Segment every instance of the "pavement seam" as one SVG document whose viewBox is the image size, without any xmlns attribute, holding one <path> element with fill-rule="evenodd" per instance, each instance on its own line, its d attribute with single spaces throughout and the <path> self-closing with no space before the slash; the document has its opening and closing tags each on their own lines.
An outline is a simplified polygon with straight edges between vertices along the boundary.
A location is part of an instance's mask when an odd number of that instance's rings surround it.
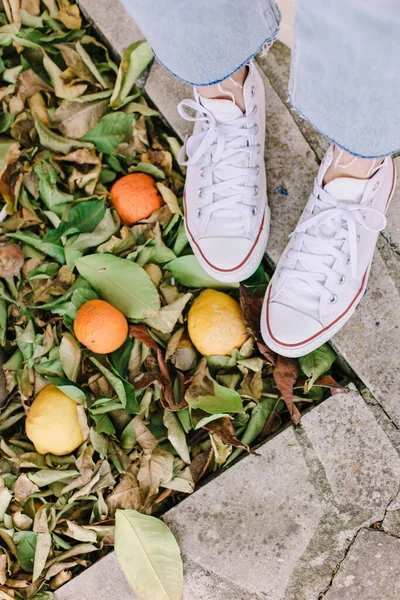
<svg viewBox="0 0 400 600">
<path fill-rule="evenodd" d="M 395 254 L 400 256 L 400 252 L 399 245 L 398 243 L 392 241 L 390 236 L 384 233 L 386 232 L 382 231 L 381 230 L 380 235 L 383 239 L 389 246 L 390 248 Z"/>
<path fill-rule="evenodd" d="M 314 488 L 324 512 L 315 534 L 310 540 L 306 549 L 299 559 L 297 568 L 292 574 L 285 592 L 284 600 L 293 600 L 296 596 L 294 592 L 297 582 L 310 577 L 318 571 L 320 567 L 309 564 L 315 556 L 314 547 L 332 547 L 332 543 L 339 535 L 347 530 L 351 530 L 353 520 L 351 505 L 340 504 L 335 498 L 322 463 L 314 449 L 312 442 L 305 429 L 301 424 L 294 428 L 294 434 L 298 443 L 309 472 L 308 480 Z M 332 561 L 336 561 L 329 583 L 323 591 L 318 593 L 317 598 L 319 600 L 324 596 L 331 586 L 336 575 L 350 548 L 361 530 L 369 528 L 371 524 L 382 521 L 392 498 L 387 507 L 378 510 L 383 511 L 383 516 L 378 521 L 369 509 L 359 509 L 357 522 L 363 521 L 350 536 L 345 547 L 337 550 L 336 555 L 332 555 Z"/>
</svg>

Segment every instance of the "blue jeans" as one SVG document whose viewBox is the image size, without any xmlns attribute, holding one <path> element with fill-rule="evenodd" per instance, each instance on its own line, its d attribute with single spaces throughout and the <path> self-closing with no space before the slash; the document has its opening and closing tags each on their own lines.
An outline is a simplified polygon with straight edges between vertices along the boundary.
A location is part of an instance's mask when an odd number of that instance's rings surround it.
<svg viewBox="0 0 400 600">
<path fill-rule="evenodd" d="M 289 99 L 294 108 L 321 133 L 342 148 L 357 156 L 368 158 L 384 156 L 400 151 L 400 0 L 295 0 L 297 14 L 294 32 L 295 42 L 293 51 L 289 89 Z M 122 0 L 148 39 L 159 62 L 178 78 L 195 85 L 208 85 L 219 82 L 231 75 L 257 54 L 264 44 L 276 36 L 280 21 L 279 10 L 273 0 Z"/>
</svg>

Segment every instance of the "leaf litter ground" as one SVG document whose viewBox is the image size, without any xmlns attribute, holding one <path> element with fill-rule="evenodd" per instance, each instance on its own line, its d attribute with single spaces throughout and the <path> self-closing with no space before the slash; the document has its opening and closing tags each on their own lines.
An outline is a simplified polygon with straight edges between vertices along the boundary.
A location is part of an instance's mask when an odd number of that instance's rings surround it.
<svg viewBox="0 0 400 600">
<path fill-rule="evenodd" d="M 261 301 L 269 279 L 263 265 L 241 286 L 218 284 L 203 271 L 190 251 L 183 224 L 182 197 L 185 174 L 176 161 L 180 143 L 167 129 L 134 82 L 153 57 L 147 43 L 132 44 L 125 52 L 119 66 L 81 18 L 78 6 L 65 0 L 4 0 L 0 12 L 0 194 L 3 199 L 0 248 L 0 451 L 0 598 L 50 600 L 52 592 L 111 549 L 129 545 L 129 522 L 135 539 L 149 528 L 138 515 L 158 515 L 193 491 L 197 482 L 227 465 L 273 433 L 290 418 L 298 424 L 301 409 L 342 388 L 330 375 L 335 356 L 327 345 L 298 361 L 277 356 L 264 345 L 259 328 Z M 192 299 L 204 288 L 222 289 L 239 300 L 248 330 L 248 340 L 230 356 L 199 356 L 188 337 L 186 318 Z M 86 441 L 75 453 L 65 456 L 39 455 L 25 433 L 25 418 L 35 395 L 51 382 L 78 403 Z M 93 354 L 78 344 L 73 332 L 73 321 L 79 307 L 90 299 L 103 298 L 123 312 L 130 322 L 129 335 L 122 347 L 107 356 Z M 147 220 L 130 227 L 123 225 L 109 202 L 109 188 L 116 179 L 130 172 L 144 172 L 154 177 L 165 204 Z M 175 557 L 176 577 L 171 584 L 180 597 L 181 569 L 174 544 L 161 525 L 149 526 Z M 141 570 L 127 573 L 145 598 L 151 582 Z M 139 545 L 154 543 L 148 536 Z"/>
</svg>

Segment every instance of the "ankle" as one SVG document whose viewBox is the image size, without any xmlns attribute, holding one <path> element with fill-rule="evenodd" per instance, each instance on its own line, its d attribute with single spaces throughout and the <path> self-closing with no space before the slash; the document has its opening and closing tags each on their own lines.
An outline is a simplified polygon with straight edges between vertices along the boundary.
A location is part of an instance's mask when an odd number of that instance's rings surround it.
<svg viewBox="0 0 400 600">
<path fill-rule="evenodd" d="M 326 171 L 323 182 L 324 185 L 337 178 L 344 177 L 350 177 L 358 179 L 368 179 L 372 177 L 384 159 L 380 158 L 370 159 L 363 159 L 355 156 L 335 146 L 332 163 Z"/>
<path fill-rule="evenodd" d="M 207 86 L 200 86 L 196 88 L 200 95 L 206 98 L 215 99 L 226 99 L 234 101 L 243 112 L 245 110 L 243 90 L 243 86 L 248 73 L 248 67 L 244 66 L 232 76 L 215 85 Z"/>
</svg>

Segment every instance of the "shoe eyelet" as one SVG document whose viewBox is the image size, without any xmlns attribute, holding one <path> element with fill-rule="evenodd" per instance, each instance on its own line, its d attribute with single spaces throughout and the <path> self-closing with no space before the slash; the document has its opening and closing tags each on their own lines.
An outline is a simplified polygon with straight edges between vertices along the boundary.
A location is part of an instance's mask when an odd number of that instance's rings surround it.
<svg viewBox="0 0 400 600">
<path fill-rule="evenodd" d="M 260 166 L 258 165 L 257 164 L 255 168 L 256 170 L 255 175 L 258 175 L 260 172 Z"/>
<path fill-rule="evenodd" d="M 199 209 L 201 208 L 197 209 L 196 214 L 198 218 L 201 218 L 202 216 L 201 209 Z"/>
<path fill-rule="evenodd" d="M 349 257 L 346 262 L 346 265 L 350 265 L 351 263 L 351 258 Z"/>
<path fill-rule="evenodd" d="M 255 124 L 254 123 L 255 131 L 254 135 L 257 135 L 258 131 L 258 126 L 259 125 Z"/>
<path fill-rule="evenodd" d="M 278 273 L 278 277 L 282 277 L 282 269 L 283 268 L 279 269 Z"/>
<path fill-rule="evenodd" d="M 253 206 L 251 212 L 251 213 L 254 217 L 257 213 L 257 207 L 255 206 Z"/>
<path fill-rule="evenodd" d="M 371 206 L 373 202 L 373 201 L 371 198 L 367 203 L 366 205 L 369 206 Z"/>
<path fill-rule="evenodd" d="M 372 190 L 373 191 L 374 191 L 379 187 L 380 183 L 381 182 L 377 181 L 374 186 Z"/>
<path fill-rule="evenodd" d="M 258 155 L 261 151 L 261 145 L 258 143 L 256 147 L 257 147 L 258 152 L 257 153 Z"/>
<path fill-rule="evenodd" d="M 357 235 L 356 239 L 357 243 L 359 243 L 361 238 L 360 239 L 360 235 Z"/>
<path fill-rule="evenodd" d="M 200 175 L 203 179 L 205 176 L 205 170 L 203 166 L 200 170 Z"/>
<path fill-rule="evenodd" d="M 203 189 L 201 188 L 199 188 L 197 192 L 198 196 L 202 198 L 204 194 Z"/>
<path fill-rule="evenodd" d="M 252 86 L 250 91 L 251 97 L 254 97 L 256 92 L 255 86 Z"/>
<path fill-rule="evenodd" d="M 346 280 L 346 276 L 345 275 L 341 275 L 341 276 L 338 282 L 339 285 L 343 285 L 344 284 Z"/>
<path fill-rule="evenodd" d="M 258 110 L 258 106 L 256 104 L 253 109 L 252 115 L 253 114 L 255 115 L 256 114 Z"/>
<path fill-rule="evenodd" d="M 329 301 L 331 304 L 336 304 L 336 303 L 338 299 L 337 295 L 333 294 L 331 298 L 330 297 Z"/>
<path fill-rule="evenodd" d="M 254 192 L 254 196 L 257 196 L 259 192 L 259 188 L 256 184 L 254 187 L 253 185 Z"/>
</svg>

